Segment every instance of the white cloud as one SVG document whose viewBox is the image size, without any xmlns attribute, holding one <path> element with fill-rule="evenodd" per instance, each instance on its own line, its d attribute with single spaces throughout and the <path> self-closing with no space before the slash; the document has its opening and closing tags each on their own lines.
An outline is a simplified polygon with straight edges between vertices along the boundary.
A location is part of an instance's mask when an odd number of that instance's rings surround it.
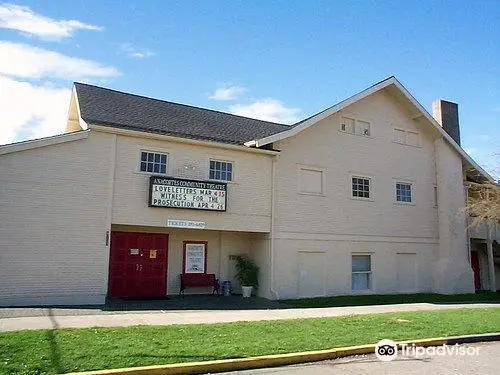
<svg viewBox="0 0 500 375">
<path fill-rule="evenodd" d="M 252 103 L 244 105 L 245 104 L 238 104 L 229 106 L 229 112 L 235 114 L 267 121 L 275 122 L 279 123 L 292 124 L 298 121 L 298 115 L 300 112 L 299 108 L 288 107 L 278 100 L 270 98 L 256 100 Z"/>
<path fill-rule="evenodd" d="M 132 46 L 132 45 L 128 43 L 124 43 L 120 46 L 122 50 L 128 56 L 132 58 L 141 59 L 148 58 L 154 56 L 155 54 L 153 51 L 145 49 L 144 50 L 140 50 Z"/>
<path fill-rule="evenodd" d="M 36 78 L 49 77 L 69 80 L 102 77 L 112 77 L 120 74 L 114 67 L 106 66 L 94 61 L 66 56 L 60 53 L 24 44 L 0 41 L 0 74 L 25 78 Z"/>
<path fill-rule="evenodd" d="M 26 82 L 22 82 L 0 75 L 0 144 L 4 144 L 22 140 L 42 137 L 62 133 L 65 127 L 68 111 L 71 91 L 69 87 L 65 88 L 50 87 L 49 85 L 36 85 Z"/>
<path fill-rule="evenodd" d="M 245 92 L 246 92 L 246 88 L 239 86 L 232 86 L 230 87 L 217 89 L 211 96 L 209 96 L 210 99 L 219 100 L 234 100 L 236 99 Z"/>
<path fill-rule="evenodd" d="M 477 149 L 478 148 L 471 147 L 469 148 L 465 148 L 464 150 L 468 155 L 472 155 Z"/>
<path fill-rule="evenodd" d="M 34 35 L 43 39 L 52 40 L 62 40 L 60 39 L 71 37 L 76 30 L 102 30 L 101 27 L 81 22 L 77 20 L 55 20 L 35 13 L 28 7 L 11 4 L 0 4 L 0 28 L 17 30 L 30 35 Z"/>
</svg>

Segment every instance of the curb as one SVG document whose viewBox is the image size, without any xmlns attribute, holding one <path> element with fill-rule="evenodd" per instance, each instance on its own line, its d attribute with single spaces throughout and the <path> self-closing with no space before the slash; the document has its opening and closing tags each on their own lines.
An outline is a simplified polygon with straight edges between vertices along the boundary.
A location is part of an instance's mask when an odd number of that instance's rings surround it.
<svg viewBox="0 0 500 375">
<path fill-rule="evenodd" d="M 124 375 L 170 375 L 193 374 L 202 374 L 281 366 L 301 363 L 321 361 L 360 354 L 373 354 L 375 351 L 375 344 L 364 345 L 347 347 L 323 350 L 243 358 L 197 362 L 127 368 L 104 370 L 70 373 L 66 375 L 111 375 L 115 374 Z M 483 342 L 500 341 L 500 332 L 475 335 L 456 336 L 441 338 L 434 338 L 417 340 L 397 341 L 398 345 L 405 344 L 414 344 L 420 346 L 437 346 L 445 344 L 453 345 L 458 344 Z"/>
</svg>

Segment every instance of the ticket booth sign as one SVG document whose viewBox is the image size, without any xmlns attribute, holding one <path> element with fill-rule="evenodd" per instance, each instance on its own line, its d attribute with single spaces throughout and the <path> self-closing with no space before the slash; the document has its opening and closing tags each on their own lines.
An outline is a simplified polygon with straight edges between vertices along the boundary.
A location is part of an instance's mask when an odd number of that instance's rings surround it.
<svg viewBox="0 0 500 375">
<path fill-rule="evenodd" d="M 226 183 L 206 181 L 190 180 L 166 177 L 152 176 L 150 178 L 149 207 L 158 207 L 190 209 L 217 211 L 226 211 L 227 185 Z"/>
</svg>

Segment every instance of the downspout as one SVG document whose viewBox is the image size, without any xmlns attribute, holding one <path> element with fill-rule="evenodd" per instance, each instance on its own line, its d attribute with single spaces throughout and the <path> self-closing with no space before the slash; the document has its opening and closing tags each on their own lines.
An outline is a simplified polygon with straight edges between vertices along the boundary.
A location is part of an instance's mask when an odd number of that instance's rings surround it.
<svg viewBox="0 0 500 375">
<path fill-rule="evenodd" d="M 106 292 L 105 294 L 107 299 L 109 283 L 109 275 L 111 240 L 113 218 L 114 196 L 114 192 L 116 176 L 116 167 L 117 145 L 118 139 L 117 135 L 112 135 L 110 147 L 110 157 L 109 161 L 110 165 L 108 185 L 108 203 L 106 209 L 106 241 L 105 246 L 107 250 L 107 254 L 106 283 Z"/>
<path fill-rule="evenodd" d="M 271 193 L 271 211 L 270 246 L 270 291 L 275 300 L 279 300 L 279 293 L 275 290 L 274 263 L 274 258 L 275 226 L 275 218 L 276 210 L 275 206 L 276 196 L 276 160 L 277 156 L 274 156 L 272 160 Z"/>
</svg>

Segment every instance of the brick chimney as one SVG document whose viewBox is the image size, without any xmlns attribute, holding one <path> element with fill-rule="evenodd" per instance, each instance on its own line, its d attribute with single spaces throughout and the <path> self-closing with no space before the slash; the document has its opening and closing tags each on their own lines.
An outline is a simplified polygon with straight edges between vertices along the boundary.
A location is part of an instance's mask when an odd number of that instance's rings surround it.
<svg viewBox="0 0 500 375">
<path fill-rule="evenodd" d="M 458 112 L 458 105 L 455 103 L 439 99 L 432 102 L 433 117 L 454 140 L 460 146 L 460 134 Z"/>
</svg>

